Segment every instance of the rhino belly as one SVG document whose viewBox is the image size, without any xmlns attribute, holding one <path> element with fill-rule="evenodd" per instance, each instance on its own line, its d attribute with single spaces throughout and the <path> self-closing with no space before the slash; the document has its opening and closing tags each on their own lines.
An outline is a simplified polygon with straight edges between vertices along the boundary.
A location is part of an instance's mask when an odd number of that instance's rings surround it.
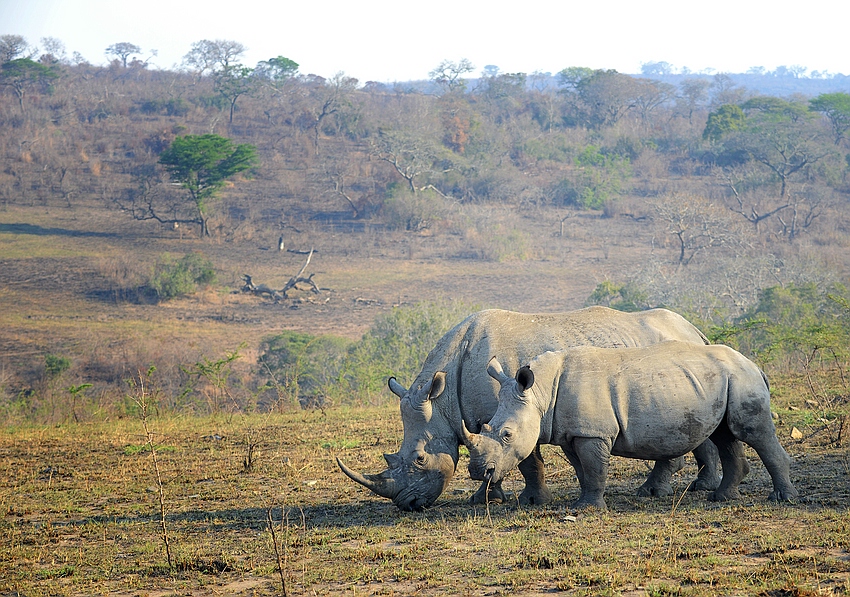
<svg viewBox="0 0 850 597">
<path fill-rule="evenodd" d="M 632 419 L 627 426 L 622 427 L 612 446 L 612 454 L 619 456 L 638 459 L 654 460 L 675 458 L 692 451 L 709 438 L 719 425 L 722 418 L 706 412 L 681 412 L 666 416 L 639 417 L 637 421 Z"/>
</svg>

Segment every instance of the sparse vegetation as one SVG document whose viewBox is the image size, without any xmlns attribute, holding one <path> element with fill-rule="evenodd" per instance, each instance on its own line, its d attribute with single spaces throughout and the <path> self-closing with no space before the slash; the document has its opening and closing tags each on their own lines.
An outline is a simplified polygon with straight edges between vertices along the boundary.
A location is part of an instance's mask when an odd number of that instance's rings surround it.
<svg viewBox="0 0 850 597">
<path fill-rule="evenodd" d="M 67 60 L 55 42 L 51 56 L 27 57 L 26 39 L 0 35 L 0 304 L 0 593 L 38 596 L 104 593 L 267 594 L 536 594 L 843 595 L 849 593 L 850 357 L 847 94 L 833 87 L 846 78 L 802 77 L 780 72 L 747 76 L 675 76 L 660 62 L 641 75 L 568 67 L 553 77 L 486 69 L 477 82 L 469 61 L 443 61 L 427 81 L 392 88 L 339 74 L 331 79 L 299 74 L 296 62 L 279 55 L 252 68 L 238 63 L 245 48 L 236 42 L 202 40 L 186 55 L 193 72 L 150 71 L 133 44 L 114 44 L 107 69 Z M 804 498 L 789 507 L 762 503 L 768 476 L 756 463 L 742 487 L 745 500 L 720 506 L 683 490 L 694 470 L 680 472 L 675 503 L 633 497 L 645 474 L 643 463 L 614 459 L 607 513 L 570 514 L 562 508 L 576 490 L 573 468 L 555 451 L 545 452 L 555 503 L 545 508 L 471 507 L 463 455 L 455 478 L 434 509 L 408 515 L 345 479 L 333 462 L 338 454 L 361 470 L 380 470 L 401 439 L 397 400 L 385 387 L 390 374 L 409 385 L 438 338 L 472 311 L 488 306 L 540 313 L 602 303 L 625 310 L 664 306 L 684 314 L 714 340 L 735 346 L 757 361 L 769 375 L 779 438 L 794 458 L 792 475 Z M 289 287 L 284 296 L 241 292 L 245 276 L 279 290 L 304 262 L 309 254 L 311 288 Z M 744 87 L 744 83 L 810 84 L 808 97 Z M 221 160 L 189 163 L 208 143 Z"/>
</svg>

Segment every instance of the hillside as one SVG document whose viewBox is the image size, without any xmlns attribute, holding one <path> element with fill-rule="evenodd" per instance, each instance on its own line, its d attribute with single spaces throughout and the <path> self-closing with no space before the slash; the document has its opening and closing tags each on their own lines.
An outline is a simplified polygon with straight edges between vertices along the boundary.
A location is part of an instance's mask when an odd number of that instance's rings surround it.
<svg viewBox="0 0 850 597">
<path fill-rule="evenodd" d="M 124 379 L 153 364 L 180 383 L 180 366 L 240 348 L 245 375 L 252 373 L 261 339 L 285 330 L 357 340 L 395 306 L 439 300 L 528 311 L 557 311 L 583 307 L 600 285 L 613 290 L 595 302 L 635 301 L 637 308 L 663 305 L 679 310 L 701 325 L 728 323 L 755 304 L 761 291 L 775 285 L 813 284 L 825 292 L 850 276 L 847 139 L 837 133 L 827 113 L 801 99 L 760 98 L 722 78 L 692 88 L 603 71 L 573 72 L 562 87 L 535 87 L 530 75 L 494 73 L 467 87 L 432 81 L 435 93 L 367 85 L 341 75 L 329 80 L 295 74 L 252 76 L 238 94 L 227 70 L 202 76 L 114 64 L 108 68 L 45 64 L 52 76 L 30 82 L 22 99 L 9 90 L 0 97 L 0 326 L 0 382 L 6 401 L 45 387 L 44 355 L 62 355 L 72 361 L 63 383 L 92 383 L 103 396 L 119 393 Z M 191 199 L 158 162 L 177 137 L 212 134 L 257 148 L 257 165 L 227 179 L 209 205 L 209 236 L 202 235 Z M 145 290 L 157 265 L 195 252 L 212 263 L 217 282 L 188 296 L 158 302 Z M 301 286 L 280 302 L 240 292 L 245 274 L 278 290 L 302 267 L 311 248 L 315 251 L 305 272 L 321 290 L 317 295 Z M 797 149 L 783 153 L 770 143 L 780 137 Z"/>
</svg>

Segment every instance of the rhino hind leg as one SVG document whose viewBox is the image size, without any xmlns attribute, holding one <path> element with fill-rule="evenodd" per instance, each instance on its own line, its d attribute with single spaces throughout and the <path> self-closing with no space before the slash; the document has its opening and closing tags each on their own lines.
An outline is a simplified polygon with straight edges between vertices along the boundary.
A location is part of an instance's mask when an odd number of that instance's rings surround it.
<svg viewBox="0 0 850 597">
<path fill-rule="evenodd" d="M 636 490 L 636 495 L 643 497 L 662 497 L 672 495 L 673 491 L 670 481 L 673 474 L 684 468 L 684 456 L 669 460 L 658 460 L 644 483 Z"/>
<path fill-rule="evenodd" d="M 525 459 L 519 463 L 518 467 L 525 480 L 525 487 L 518 498 L 521 505 L 545 505 L 553 500 L 552 494 L 545 481 L 544 474 L 544 464 L 539 444 L 537 445 L 530 455 Z"/>
<path fill-rule="evenodd" d="M 772 420 L 766 418 L 757 432 L 745 435 L 736 429 L 731 431 L 737 435 L 741 435 L 743 440 L 755 450 L 770 475 L 774 489 L 769 495 L 770 501 L 792 501 L 798 497 L 798 492 L 790 480 L 790 465 L 791 459 L 778 440 Z"/>
</svg>

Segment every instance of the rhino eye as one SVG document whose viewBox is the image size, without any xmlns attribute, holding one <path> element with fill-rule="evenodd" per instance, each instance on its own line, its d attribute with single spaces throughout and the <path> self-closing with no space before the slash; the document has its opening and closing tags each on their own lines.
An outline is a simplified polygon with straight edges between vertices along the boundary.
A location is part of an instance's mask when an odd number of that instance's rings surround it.
<svg viewBox="0 0 850 597">
<path fill-rule="evenodd" d="M 509 430 L 506 429 L 502 431 L 502 439 L 506 441 L 511 441 L 513 438 L 513 433 Z"/>
</svg>

